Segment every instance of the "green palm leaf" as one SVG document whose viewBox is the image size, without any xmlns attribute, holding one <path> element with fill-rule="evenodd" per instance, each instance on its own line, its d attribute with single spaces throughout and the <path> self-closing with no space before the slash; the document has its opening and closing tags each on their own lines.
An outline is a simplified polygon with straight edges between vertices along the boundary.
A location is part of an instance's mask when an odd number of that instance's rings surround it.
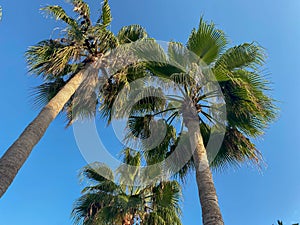
<svg viewBox="0 0 300 225">
<path fill-rule="evenodd" d="M 81 0 L 73 0 L 71 1 L 74 6 L 74 7 L 73 11 L 78 13 L 80 16 L 81 17 L 85 19 L 85 20 L 89 20 L 90 16 L 90 9 L 88 5 L 88 4 Z"/>
<path fill-rule="evenodd" d="M 213 62 L 223 51 L 227 44 L 227 40 L 223 32 L 223 31 L 216 29 L 215 25 L 212 22 L 209 24 L 204 21 L 203 17 L 201 17 L 198 29 L 194 29 L 190 35 L 190 36 L 187 43 L 187 48 L 198 56 L 207 64 L 209 64 Z"/>
<path fill-rule="evenodd" d="M 148 37 L 148 35 L 145 29 L 139 25 L 132 25 L 128 26 L 124 26 L 118 33 L 117 37 L 119 41 L 120 44 L 122 44 L 134 42 Z"/>
<path fill-rule="evenodd" d="M 107 26 L 111 23 L 112 19 L 110 6 L 109 5 L 108 0 L 104 0 L 102 7 L 102 13 L 100 19 L 96 22 L 99 24 L 101 24 L 106 27 Z"/>
<path fill-rule="evenodd" d="M 263 65 L 265 58 L 265 54 L 262 48 L 254 43 L 245 43 L 240 45 L 232 47 L 227 50 L 220 56 L 216 62 L 215 68 L 221 67 L 225 69 L 227 69 L 227 71 L 231 71 L 237 68 L 241 69 L 246 67 L 249 68 L 256 68 Z"/>
<path fill-rule="evenodd" d="M 27 62 L 29 67 L 29 71 L 37 75 L 41 75 L 46 78 L 55 77 L 66 75 L 71 72 L 75 72 L 77 68 L 75 65 L 70 67 L 69 63 L 80 60 L 80 53 L 76 46 L 70 46 L 62 44 L 59 40 L 46 40 L 40 42 L 36 45 L 29 48 L 25 54 Z"/>
<path fill-rule="evenodd" d="M 106 166 L 98 163 L 82 168 L 81 175 L 89 181 L 83 191 L 83 195 L 74 203 L 74 207 L 71 215 L 75 224 L 81 224 L 85 225 L 94 224 L 103 224 L 107 225 L 120 224 L 126 215 L 138 214 L 145 223 L 153 221 L 157 224 L 172 224 L 181 225 L 180 218 L 181 213 L 180 204 L 182 198 L 180 185 L 175 181 L 165 181 L 161 183 L 149 185 L 145 187 L 131 187 L 122 184 L 118 185 L 109 180 L 105 179 L 102 175 L 98 174 L 100 168 L 108 171 L 106 172 L 112 176 L 113 176 L 113 172 Z M 128 163 L 131 165 L 139 165 L 141 158 L 139 154 L 132 155 L 132 152 L 129 148 L 124 151 L 124 162 Z M 131 179 L 135 179 L 135 175 L 123 174 L 124 175 Z"/>
<path fill-rule="evenodd" d="M 43 11 L 44 11 L 50 15 L 52 15 L 56 20 L 60 20 L 63 21 L 70 26 L 74 28 L 77 27 L 78 27 L 78 25 L 76 21 L 67 15 L 63 8 L 57 5 L 52 5 L 54 6 L 47 6 L 40 9 Z"/>
<path fill-rule="evenodd" d="M 50 82 L 47 82 L 36 87 L 32 89 L 32 90 L 31 94 L 33 98 L 34 96 L 33 103 L 36 108 L 40 108 L 47 104 L 61 89 L 65 84 L 66 82 L 61 78 L 57 78 Z"/>
</svg>

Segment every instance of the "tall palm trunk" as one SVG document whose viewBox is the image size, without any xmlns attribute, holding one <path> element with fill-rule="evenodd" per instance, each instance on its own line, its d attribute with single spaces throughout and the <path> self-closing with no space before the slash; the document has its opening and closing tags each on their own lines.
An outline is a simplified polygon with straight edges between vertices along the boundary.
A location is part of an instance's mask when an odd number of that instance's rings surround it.
<svg viewBox="0 0 300 225">
<path fill-rule="evenodd" d="M 189 137 L 192 149 L 194 150 L 193 157 L 196 170 L 196 179 L 202 212 L 203 225 L 224 225 L 222 217 L 219 206 L 215 188 L 207 157 L 207 153 L 204 145 L 202 136 L 199 129 L 199 121 L 195 120 L 191 120 L 186 123 L 188 129 Z"/>
<path fill-rule="evenodd" d="M 51 122 L 55 119 L 64 106 L 74 93 L 82 82 L 84 77 L 84 69 L 79 72 L 60 90 L 56 96 L 52 98 L 48 104 L 44 107 L 38 115 L 25 129 L 19 137 L 8 149 L 5 153 L 0 160 L 0 199 L 7 190 L 10 185 L 13 181 L 18 172 L 29 156 L 33 148 L 39 141 L 43 136 Z"/>
</svg>

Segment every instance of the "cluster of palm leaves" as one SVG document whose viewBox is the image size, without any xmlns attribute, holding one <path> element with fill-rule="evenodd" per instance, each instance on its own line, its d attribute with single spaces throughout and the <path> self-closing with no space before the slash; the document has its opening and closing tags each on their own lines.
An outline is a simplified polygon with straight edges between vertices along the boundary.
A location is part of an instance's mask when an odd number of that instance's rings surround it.
<svg viewBox="0 0 300 225">
<path fill-rule="evenodd" d="M 138 25 L 125 26 L 115 35 L 108 29 L 112 19 L 108 1 L 104 0 L 100 17 L 94 24 L 91 20 L 89 6 L 82 0 L 71 0 L 76 18 L 69 17 L 61 6 L 47 6 L 41 10 L 67 25 L 55 38 L 42 41 L 28 49 L 26 56 L 31 73 L 44 78 L 44 83 L 34 90 L 37 105 L 43 107 L 39 115 L 26 129 L 0 160 L 0 196 L 2 196 L 35 146 L 44 134 L 49 125 L 61 111 L 66 112 L 68 125 L 81 118 L 94 116 L 98 111 L 109 123 L 116 117 L 123 117 L 127 101 L 121 102 L 122 111 L 114 111 L 114 105 L 119 103 L 118 94 L 125 89 L 129 93 L 124 100 L 129 99 L 132 92 L 130 84 L 140 79 L 152 81 L 152 85 L 146 82 L 140 84 L 147 91 L 132 97 L 140 99 L 128 110 L 128 143 L 138 138 L 142 144 L 138 147 L 146 165 L 152 165 L 163 161 L 170 156 L 175 154 L 174 159 L 179 161 L 186 156 L 185 162 L 179 170 L 174 169 L 175 176 L 183 178 L 191 171 L 195 171 L 203 217 L 203 224 L 224 225 L 220 210 L 210 168 L 221 168 L 232 164 L 237 165 L 247 159 L 258 164 L 262 158 L 252 139 L 259 137 L 274 119 L 276 114 L 276 109 L 271 98 L 267 94 L 269 84 L 261 69 L 264 63 L 265 55 L 263 48 L 256 43 L 246 43 L 229 48 L 228 40 L 223 32 L 201 18 L 198 28 L 193 30 L 185 44 L 170 42 L 165 50 L 153 39 L 149 39 L 146 31 Z M 144 221 L 150 220 L 149 224 L 170 224 L 170 217 L 180 225 L 177 201 L 171 201 L 165 205 L 163 194 L 172 189 L 174 195 L 180 193 L 177 182 L 155 182 L 151 185 L 134 188 L 122 185 L 117 185 L 98 174 L 94 167 L 87 167 L 82 171 L 88 178 L 95 181 L 95 185 L 89 186 L 76 204 L 73 213 L 76 222 L 90 224 L 98 223 L 115 224 L 128 213 L 139 213 Z M 155 125 L 158 131 L 161 125 L 165 127 L 166 135 L 158 145 L 150 148 L 151 138 L 155 133 Z M 217 149 L 209 148 L 210 138 L 217 131 L 223 133 Z M 159 79 L 168 79 L 173 85 L 162 85 Z M 108 215 L 116 215 L 116 221 L 111 221 Z M 150 207 L 149 213 L 143 211 L 145 207 Z M 173 88 L 173 93 L 168 92 L 167 88 Z M 136 62 L 135 58 L 144 59 Z M 156 196 L 162 194 L 161 199 Z"/>
<path fill-rule="evenodd" d="M 128 217 L 133 217 L 137 215 L 142 220 L 142 224 L 149 224 L 166 225 L 168 224 L 181 225 L 180 217 L 181 213 L 180 207 L 181 195 L 181 188 L 177 181 L 165 181 L 150 185 L 142 186 L 132 186 L 114 183 L 114 174 L 109 167 L 99 163 L 93 163 L 93 164 L 83 168 L 81 174 L 89 181 L 89 185 L 83 190 L 83 194 L 75 203 L 72 214 L 75 224 L 82 224 L 86 225 L 93 224 L 121 224 Z M 133 152 L 129 149 L 124 150 L 124 163 L 137 167 L 140 163 L 141 158 L 139 153 Z M 130 174 L 118 174 L 121 180 L 125 178 L 135 180 L 136 178 L 136 173 Z M 101 176 L 104 172 L 107 176 L 105 177 Z"/>
</svg>

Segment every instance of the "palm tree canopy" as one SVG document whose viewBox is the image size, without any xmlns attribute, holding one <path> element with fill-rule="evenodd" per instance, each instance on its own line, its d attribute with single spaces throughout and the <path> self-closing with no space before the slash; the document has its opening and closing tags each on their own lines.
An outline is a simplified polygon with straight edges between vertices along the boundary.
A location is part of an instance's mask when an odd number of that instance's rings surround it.
<svg viewBox="0 0 300 225">
<path fill-rule="evenodd" d="M 176 181 L 168 181 L 160 182 L 154 185 L 140 186 L 135 187 L 123 185 L 121 181 L 119 184 L 114 183 L 114 173 L 106 166 L 99 163 L 94 164 L 84 167 L 81 172 L 81 176 L 88 181 L 88 186 L 83 189 L 81 197 L 75 202 L 72 214 L 75 224 L 113 224 L 120 223 L 128 215 L 138 214 L 145 224 L 156 224 L 161 225 L 172 224 L 181 225 L 180 218 L 181 213 L 180 209 L 181 193 L 181 189 L 179 185 Z M 124 162 L 133 165 L 139 165 L 140 161 L 140 156 L 138 153 L 134 155 L 131 150 L 127 149 L 124 152 Z M 134 174 L 122 173 L 119 179 L 134 179 Z M 110 179 L 103 177 L 102 173 L 105 173 Z"/>
<path fill-rule="evenodd" d="M 110 7 L 107 0 L 103 1 L 101 14 L 94 24 L 90 18 L 90 10 L 88 5 L 82 0 L 71 0 L 73 11 L 76 15 L 76 19 L 68 15 L 62 7 L 56 5 L 52 6 L 47 6 L 41 9 L 42 11 L 65 24 L 66 28 L 60 30 L 58 36 L 54 39 L 43 40 L 36 45 L 29 48 L 25 54 L 30 72 L 43 78 L 44 83 L 33 89 L 32 94 L 36 107 L 41 107 L 48 103 L 75 74 L 86 65 L 101 59 L 113 49 L 122 44 L 138 40 L 148 36 L 145 30 L 138 25 L 132 25 L 123 27 L 116 36 L 107 28 L 112 20 Z M 99 69 L 88 74 L 78 91 L 80 97 L 73 96 L 63 109 L 67 114 L 68 125 L 78 118 L 94 116 L 96 112 L 97 104 L 102 103 L 98 96 L 97 85 L 104 80 L 109 83 L 109 77 L 107 80 L 103 79 L 105 70 L 101 69 L 102 81 L 99 81 Z M 108 91 L 112 96 L 115 95 L 114 89 Z M 120 74 L 120 82 L 127 81 L 126 77 L 125 81 Z M 100 91 L 105 91 L 105 85 L 102 85 Z M 130 79 L 130 75 L 126 76 Z"/>
<path fill-rule="evenodd" d="M 206 145 L 212 132 L 218 124 L 218 119 L 207 112 L 215 107 L 206 103 L 209 99 L 215 97 L 216 93 L 204 94 L 200 83 L 190 76 L 185 67 L 181 66 L 188 62 L 187 58 L 194 59 L 193 53 L 200 58 L 198 65 L 203 68 L 207 68 L 212 72 L 219 87 L 223 100 L 226 105 L 226 123 L 224 123 L 224 140 L 216 156 L 209 152 L 208 153 L 212 166 L 216 168 L 232 164 L 237 165 L 247 159 L 257 164 L 263 158 L 253 142 L 253 138 L 261 136 L 269 125 L 276 117 L 277 110 L 273 100 L 269 95 L 270 83 L 262 72 L 265 59 L 264 49 L 255 42 L 228 47 L 229 42 L 223 31 L 217 29 L 213 23 L 208 23 L 201 18 L 198 29 L 193 30 L 187 42 L 187 51 L 181 43 L 170 42 L 167 51 L 157 47 L 159 44 L 146 45 L 145 49 L 138 49 L 144 52 L 137 55 L 147 58 L 150 52 L 154 60 L 148 60 L 144 65 L 147 71 L 147 75 L 167 78 L 178 84 L 181 88 L 182 96 L 174 99 L 167 96 L 163 99 L 146 97 L 139 102 L 147 102 L 147 104 L 135 104 L 128 122 L 130 133 L 134 137 L 146 138 L 149 131 L 149 119 L 156 120 L 160 110 L 165 121 L 170 124 L 182 113 L 183 107 L 182 100 L 184 96 L 192 100 L 194 107 L 198 110 L 200 122 L 200 129 Z M 109 105 L 105 105 L 105 115 L 111 115 L 109 111 L 114 102 L 115 98 L 109 98 Z M 155 90 L 160 91 L 164 87 L 160 87 Z M 190 50 L 193 54 L 187 53 Z"/>
</svg>

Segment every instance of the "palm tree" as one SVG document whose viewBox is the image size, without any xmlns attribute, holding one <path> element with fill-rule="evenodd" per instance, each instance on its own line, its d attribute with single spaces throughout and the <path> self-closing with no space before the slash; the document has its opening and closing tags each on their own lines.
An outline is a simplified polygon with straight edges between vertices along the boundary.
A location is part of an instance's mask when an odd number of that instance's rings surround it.
<svg viewBox="0 0 300 225">
<path fill-rule="evenodd" d="M 283 225 L 283 222 L 279 220 L 277 220 L 278 225 Z M 292 225 L 299 225 L 299 223 L 295 224 Z"/>
<path fill-rule="evenodd" d="M 224 34 L 215 28 L 213 24 L 207 24 L 201 19 L 198 30 L 193 30 L 188 41 L 187 48 L 199 56 L 212 70 L 219 82 L 226 105 L 227 115 L 226 131 L 224 140 L 218 155 L 212 163 L 217 164 L 222 163 L 221 158 L 231 161 L 240 162 L 245 158 L 249 158 L 253 160 L 259 160 L 260 156 L 259 152 L 249 138 L 254 138 L 262 135 L 265 129 L 271 121 L 275 118 L 276 110 L 273 104 L 273 100 L 264 93 L 269 89 L 268 85 L 269 83 L 261 74 L 260 67 L 264 62 L 264 56 L 263 49 L 255 43 L 247 43 L 232 47 L 225 51 L 226 41 Z M 191 144 L 196 146 L 195 152 L 193 158 L 196 170 L 196 177 L 200 199 L 202 207 L 203 224 L 223 224 L 211 173 L 207 162 L 207 153 L 205 149 L 205 141 L 202 140 L 205 135 L 205 130 L 209 133 L 211 129 L 202 129 L 199 133 L 199 125 L 193 120 L 185 122 L 191 137 Z M 207 115 L 203 110 L 206 104 L 202 102 L 203 96 L 197 97 L 197 89 L 192 88 L 196 95 L 191 94 L 190 98 L 194 107 L 204 116 L 209 120 L 215 120 Z M 199 116 L 200 125 L 205 124 Z M 204 163 L 206 169 L 200 170 Z M 184 112 L 183 110 L 183 118 L 185 119 Z"/>
<path fill-rule="evenodd" d="M 123 221 L 129 220 L 133 217 L 138 215 L 144 224 L 164 225 L 169 224 L 181 225 L 180 218 L 181 213 L 180 208 L 181 190 L 179 184 L 175 181 L 165 181 L 154 184 L 141 187 L 128 186 L 121 183 L 118 186 L 114 181 L 113 171 L 104 165 L 99 163 L 94 163 L 83 168 L 81 175 L 90 181 L 88 186 L 83 189 L 83 195 L 75 202 L 72 214 L 75 224 L 81 224 L 85 225 L 92 224 L 123 224 Z M 128 164 L 136 166 L 140 164 L 140 153 L 133 154 L 131 150 L 127 149 L 123 152 L 125 153 L 124 162 Z M 131 176 L 134 180 L 135 174 L 123 174 L 127 179 Z M 108 179 L 102 176 L 103 173 L 107 174 Z"/>
<path fill-rule="evenodd" d="M 248 159 L 255 162 L 259 162 L 261 158 L 260 153 L 250 138 L 255 138 L 263 134 L 269 123 L 275 119 L 276 109 L 271 98 L 266 93 L 269 88 L 269 81 L 262 75 L 261 67 L 264 63 L 265 55 L 263 49 L 255 43 L 246 43 L 228 48 L 228 42 L 223 32 L 217 29 L 213 23 L 207 23 L 201 18 L 198 29 L 193 30 L 187 42 L 187 49 L 198 56 L 195 62 L 202 71 L 186 71 L 188 59 L 195 59 L 194 55 L 190 56 L 181 43 L 171 43 L 168 48 L 167 56 L 162 56 L 166 54 L 156 46 L 151 49 L 152 57 L 154 51 L 162 63 L 152 62 L 145 62 L 149 76 L 169 78 L 179 85 L 179 96 L 170 96 L 166 95 L 163 101 L 158 102 L 158 98 L 145 97 L 136 103 L 136 108 L 132 109 L 129 121 L 129 128 L 133 137 L 148 138 L 150 129 L 149 124 L 160 114 L 162 119 L 171 124 L 176 117 L 181 117 L 187 131 L 180 128 L 180 138 L 188 138 L 190 147 L 181 156 L 188 152 L 193 152 L 192 160 L 183 168 L 181 176 L 191 168 L 195 169 L 199 195 L 202 211 L 203 225 L 220 225 L 224 224 L 220 210 L 210 167 L 221 167 L 229 164 L 237 164 Z M 206 150 L 210 134 L 218 127 L 225 130 L 224 140 L 216 156 Z M 212 71 L 221 89 L 208 92 L 204 90 L 205 83 L 201 83 L 209 71 Z M 223 103 L 209 104 L 215 97 L 222 98 L 226 104 L 227 121 L 222 124 L 219 118 L 220 113 L 210 113 L 218 110 L 217 105 Z M 108 95 L 110 105 L 102 109 L 106 114 L 110 114 L 114 99 Z M 163 87 L 156 88 L 159 92 Z M 153 155 L 158 154 L 154 150 Z"/>
<path fill-rule="evenodd" d="M 104 62 L 104 58 L 108 55 L 110 50 L 127 41 L 132 41 L 130 38 L 131 31 L 143 29 L 136 25 L 122 28 L 117 38 L 107 27 L 112 19 L 108 0 L 104 0 L 102 7 L 102 12 L 96 23 L 92 24 L 89 7 L 83 0 L 72 0 L 73 10 L 78 15 L 76 20 L 68 16 L 61 6 L 48 6 L 42 9 L 43 11 L 66 24 L 66 28 L 61 30 L 58 38 L 41 41 L 37 45 L 30 47 L 26 53 L 27 61 L 30 71 L 36 75 L 40 76 L 44 79 L 45 83 L 36 88 L 34 92 L 37 96 L 36 101 L 38 105 L 44 106 L 38 115 L 25 129 L 19 137 L 7 150 L 0 160 L 0 198 L 4 194 L 14 179 L 16 175 L 30 154 L 32 150 L 42 137 L 50 124 L 62 110 L 66 112 L 68 117 L 69 125 L 78 117 L 83 116 L 94 116 L 96 109 L 95 99 L 90 100 L 82 99 L 73 94 L 80 89 L 82 95 L 95 95 L 95 87 L 97 84 L 99 71 L 103 67 Z M 138 38 L 143 38 L 146 34 L 144 31 Z"/>
</svg>

